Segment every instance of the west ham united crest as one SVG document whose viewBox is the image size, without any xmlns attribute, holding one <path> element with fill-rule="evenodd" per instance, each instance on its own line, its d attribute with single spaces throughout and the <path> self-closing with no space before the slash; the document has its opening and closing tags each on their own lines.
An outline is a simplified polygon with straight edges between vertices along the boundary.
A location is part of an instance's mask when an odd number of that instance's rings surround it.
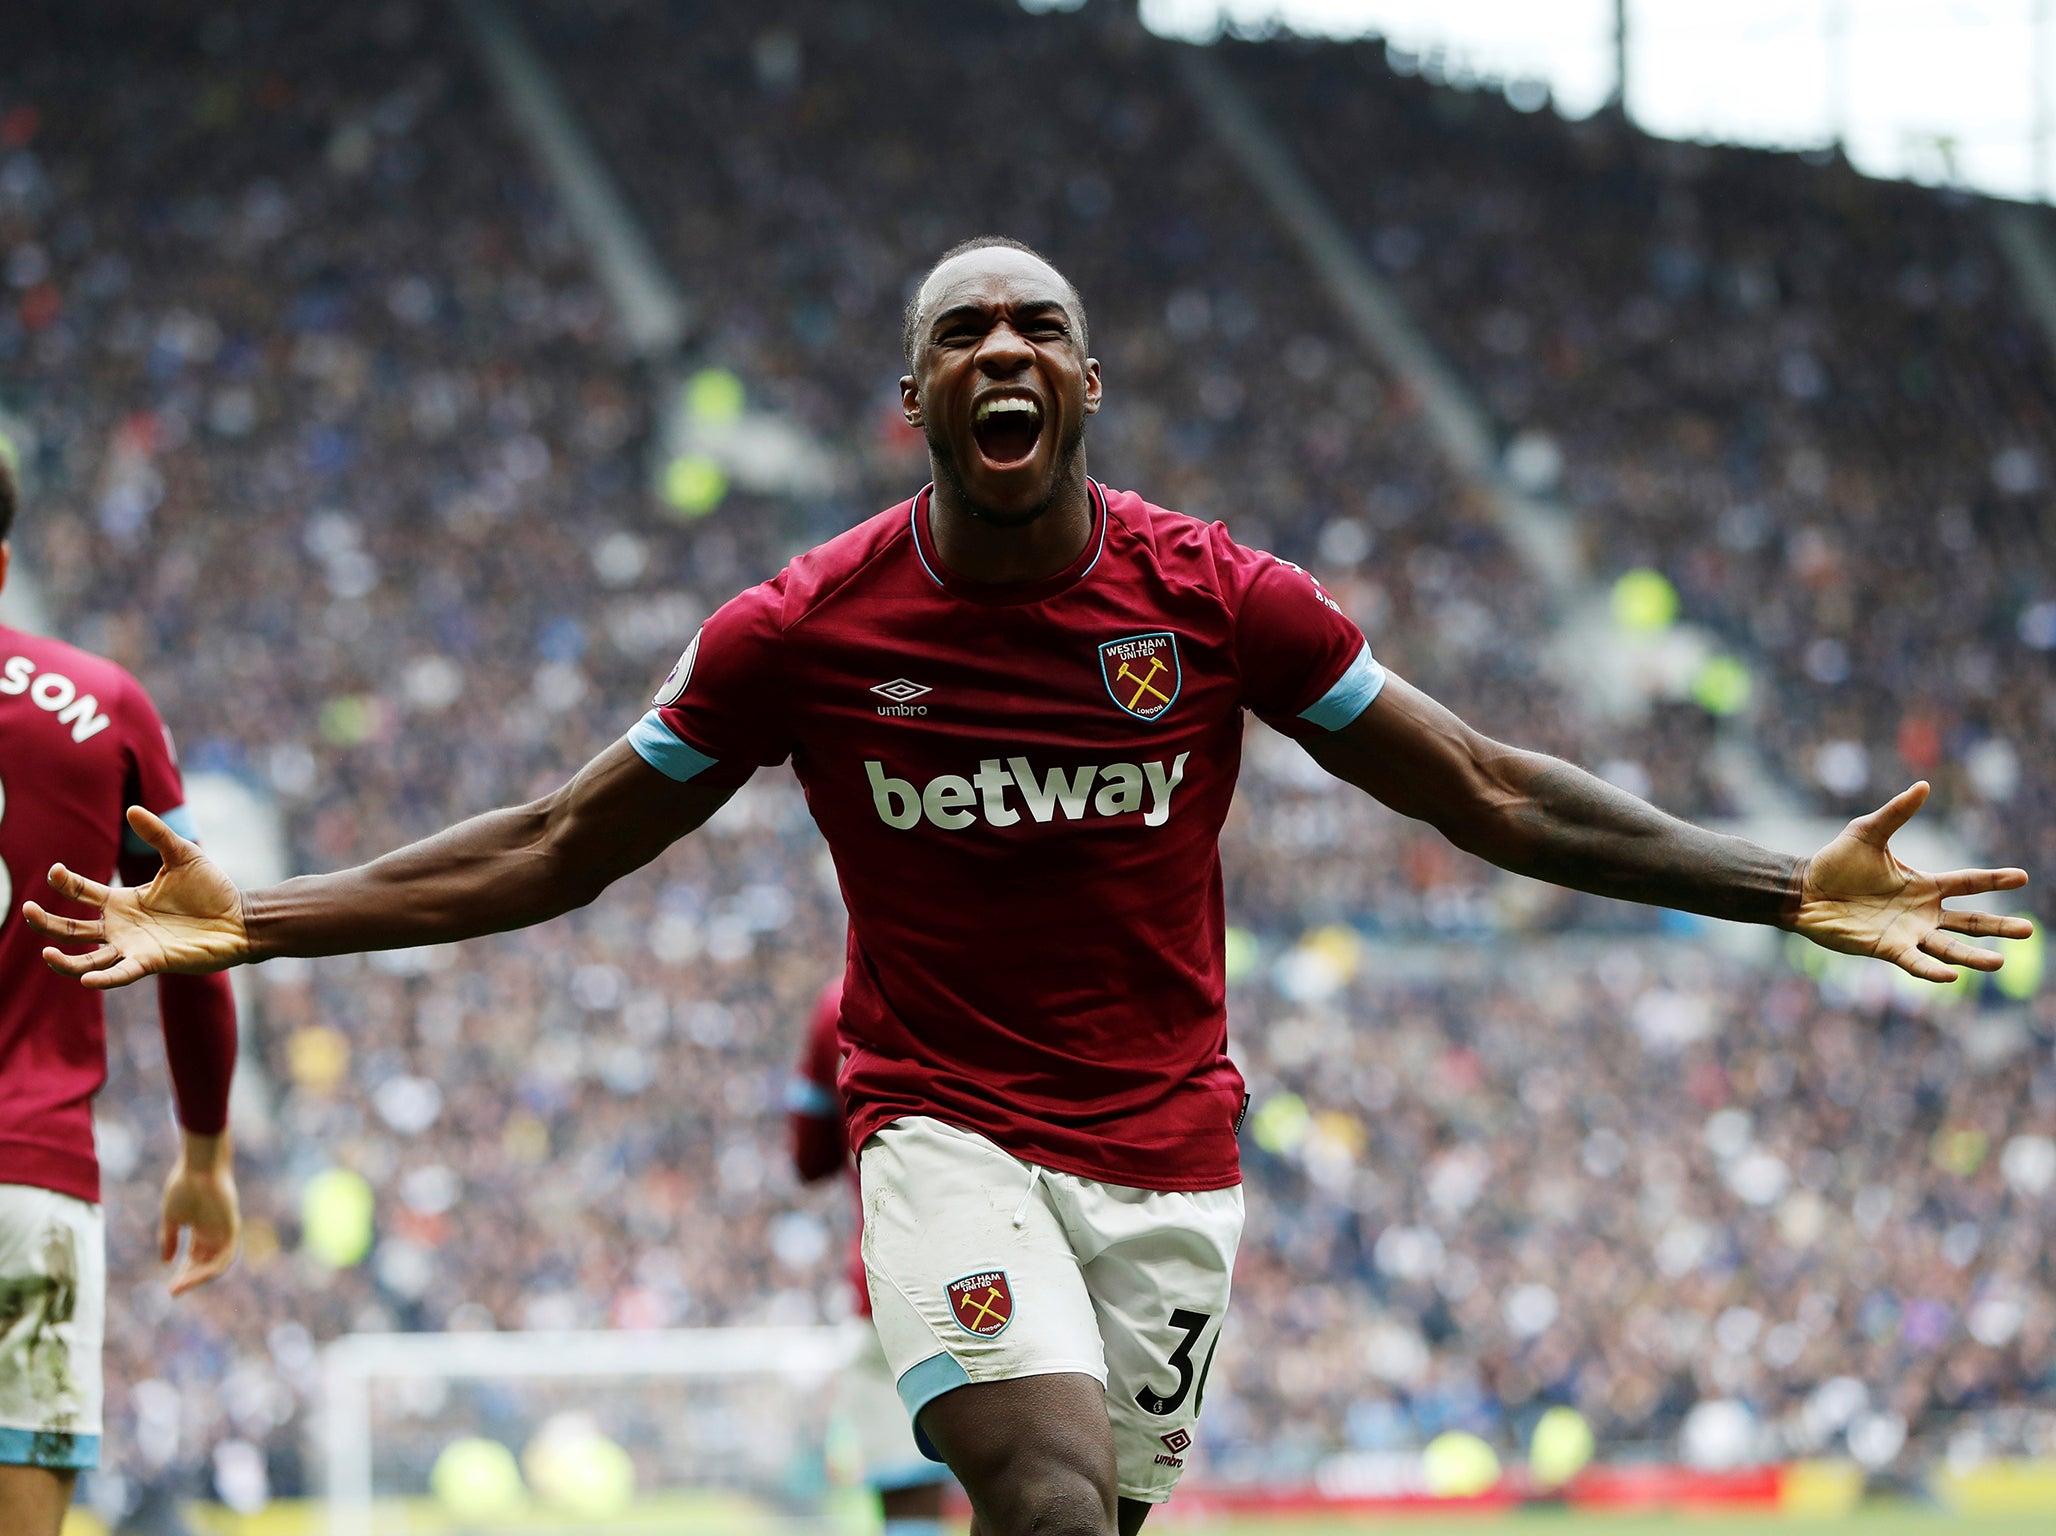
<svg viewBox="0 0 2056 1536">
<path fill-rule="evenodd" d="M 1143 721 L 1153 721 L 1169 710 L 1178 696 L 1183 679 L 1174 633 L 1153 632 L 1102 642 L 1097 649 L 1101 669 L 1110 697 L 1123 711 Z"/>
<path fill-rule="evenodd" d="M 990 1338 L 1001 1333 L 1012 1319 L 1013 1301 L 1006 1275 L 998 1270 L 967 1275 L 948 1284 L 947 1293 L 956 1323 L 975 1336 Z"/>
</svg>

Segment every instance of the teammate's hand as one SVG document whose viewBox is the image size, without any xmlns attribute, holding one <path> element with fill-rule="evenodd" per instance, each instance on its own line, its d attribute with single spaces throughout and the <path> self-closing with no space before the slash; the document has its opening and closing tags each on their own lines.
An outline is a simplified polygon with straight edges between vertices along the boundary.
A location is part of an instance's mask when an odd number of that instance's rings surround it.
<svg viewBox="0 0 2056 1536">
<path fill-rule="evenodd" d="M 202 974 L 229 968 L 250 956 L 240 891 L 211 859 L 147 809 L 133 805 L 127 812 L 128 823 L 163 859 L 159 873 L 141 889 L 111 888 L 54 864 L 48 882 L 58 893 L 98 909 L 91 918 L 57 917 L 30 900 L 22 908 L 29 925 L 49 940 L 96 945 L 88 954 L 68 955 L 53 947 L 43 949 L 43 959 L 52 969 L 99 990 L 116 988 L 157 973 Z"/>
<path fill-rule="evenodd" d="M 1891 852 L 1888 840 L 1926 803 L 1930 785 L 1919 781 L 1870 814 L 1852 820 L 1842 833 L 1813 856 L 1805 870 L 1794 930 L 1827 949 L 1885 960 L 1922 979 L 1945 984 L 1958 979 L 1957 965 L 1994 972 L 2004 963 L 1999 953 L 1966 943 L 1955 935 L 2020 939 L 2032 935 L 2032 924 L 2023 918 L 1944 908 L 1944 899 L 2021 888 L 2029 879 L 2023 869 L 1965 869 L 1934 876 L 1908 867 Z"/>
<path fill-rule="evenodd" d="M 219 1276 L 231 1266 L 238 1251 L 241 1221 L 229 1139 L 225 1131 L 221 1136 L 205 1137 L 187 1133 L 179 1161 L 166 1180 L 161 1206 L 160 1257 L 167 1264 L 177 1259 L 181 1230 L 190 1230 L 191 1237 L 184 1260 L 170 1282 L 171 1295 L 180 1295 Z"/>
</svg>

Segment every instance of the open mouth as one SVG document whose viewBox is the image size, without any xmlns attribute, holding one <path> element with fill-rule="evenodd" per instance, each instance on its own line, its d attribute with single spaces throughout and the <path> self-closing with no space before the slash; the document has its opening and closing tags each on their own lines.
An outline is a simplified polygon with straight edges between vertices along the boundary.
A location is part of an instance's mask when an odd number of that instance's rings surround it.
<svg viewBox="0 0 2056 1536">
<path fill-rule="evenodd" d="M 1040 402 L 1026 395 L 1000 395 L 988 397 L 979 403 L 974 414 L 973 436 L 982 456 L 995 467 L 1012 467 L 1024 462 L 1033 454 L 1043 428 L 1043 414 Z"/>
</svg>

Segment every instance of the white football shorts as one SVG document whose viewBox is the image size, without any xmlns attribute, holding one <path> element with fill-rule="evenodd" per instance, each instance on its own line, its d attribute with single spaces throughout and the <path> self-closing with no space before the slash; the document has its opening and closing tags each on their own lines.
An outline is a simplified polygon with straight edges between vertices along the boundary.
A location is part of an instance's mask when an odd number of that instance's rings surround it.
<svg viewBox="0 0 2056 1536">
<path fill-rule="evenodd" d="M 947 1469 L 926 1457 L 915 1441 L 911 1423 L 899 1400 L 895 1381 L 873 1322 L 867 1317 L 852 1320 L 849 1327 L 862 1330 L 856 1349 L 837 1381 L 834 1413 L 850 1427 L 859 1457 L 865 1486 L 881 1492 L 931 1485 L 948 1480 Z"/>
<path fill-rule="evenodd" d="M 101 1206 L 38 1187 L 0 1183 L 0 1464 L 39 1466 L 59 1470 L 97 1467 L 102 1424 L 102 1364 L 106 1283 L 104 1224 Z"/>
<path fill-rule="evenodd" d="M 958 1386 L 1056 1373 L 1086 1373 L 1103 1384 L 1115 1444 L 1118 1496 L 1157 1504 L 1169 1498 L 1185 1466 L 1226 1307 L 1243 1218 L 1241 1187 L 1202 1192 L 1160 1192 L 1111 1185 L 1034 1166 L 982 1137 L 926 1117 L 906 1117 L 870 1138 L 860 1152 L 864 1258 L 881 1345 L 924 1453 L 933 1454 L 917 1423 L 923 1406 Z"/>
</svg>

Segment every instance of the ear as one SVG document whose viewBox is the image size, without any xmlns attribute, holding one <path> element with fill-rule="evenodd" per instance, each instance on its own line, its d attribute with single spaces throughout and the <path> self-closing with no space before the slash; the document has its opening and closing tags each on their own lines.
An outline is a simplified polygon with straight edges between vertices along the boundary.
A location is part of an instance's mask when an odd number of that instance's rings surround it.
<svg viewBox="0 0 2056 1536">
<path fill-rule="evenodd" d="M 1101 404 L 1103 388 L 1099 359 L 1088 357 L 1085 363 L 1085 410 L 1088 415 L 1096 413 Z"/>
<path fill-rule="evenodd" d="M 910 373 L 902 376 L 899 382 L 903 415 L 910 426 L 919 427 L 922 423 L 922 410 L 915 376 Z"/>
</svg>

